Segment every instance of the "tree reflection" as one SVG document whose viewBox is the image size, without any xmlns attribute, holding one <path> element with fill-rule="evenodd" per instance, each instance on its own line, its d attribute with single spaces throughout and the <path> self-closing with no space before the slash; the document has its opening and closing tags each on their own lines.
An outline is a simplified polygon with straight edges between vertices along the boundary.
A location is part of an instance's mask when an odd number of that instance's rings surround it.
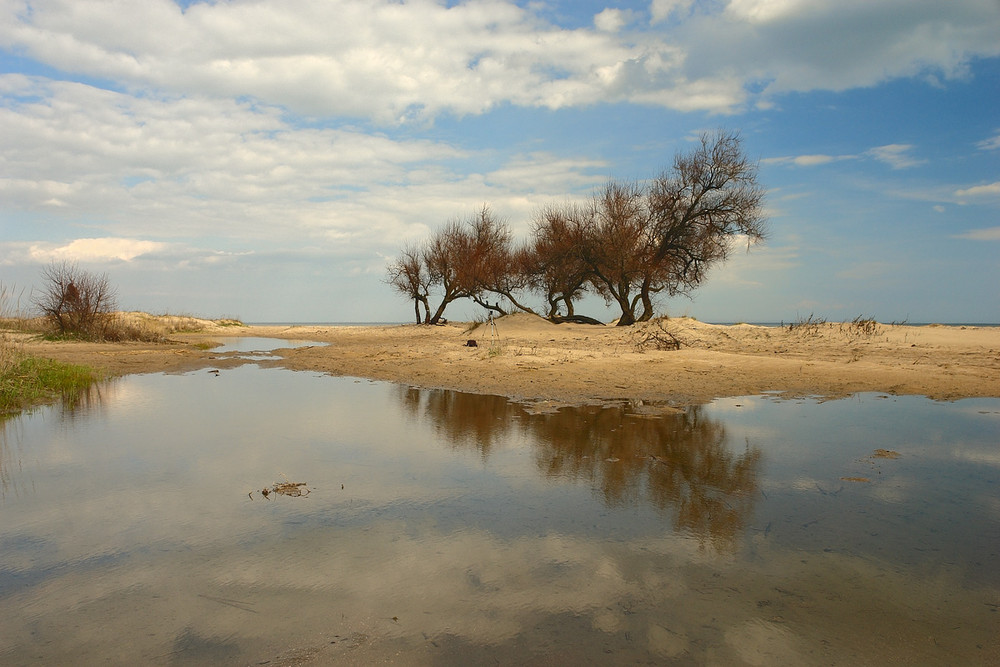
<svg viewBox="0 0 1000 667">
<path fill-rule="evenodd" d="M 407 414 L 420 419 L 428 419 L 445 439 L 447 444 L 455 449 L 475 448 L 483 459 L 487 458 L 494 447 L 506 440 L 517 415 L 523 415 L 525 410 L 502 397 L 472 394 L 443 390 L 401 387 L 399 393 L 402 405 Z"/>
<path fill-rule="evenodd" d="M 675 530 L 686 532 L 721 552 L 735 548 L 756 503 L 761 451 L 748 443 L 736 451 L 730 448 L 724 423 L 710 417 L 702 406 L 689 407 L 682 412 L 654 416 L 640 415 L 622 406 L 565 408 L 550 414 L 530 414 L 524 408 L 499 397 L 445 391 L 403 388 L 400 395 L 405 409 L 415 417 L 429 419 L 453 448 L 475 448 L 483 458 L 514 436 L 524 434 L 532 444 L 538 469 L 548 478 L 580 480 L 589 483 L 609 506 L 627 506 L 647 502 L 671 516 Z"/>
</svg>

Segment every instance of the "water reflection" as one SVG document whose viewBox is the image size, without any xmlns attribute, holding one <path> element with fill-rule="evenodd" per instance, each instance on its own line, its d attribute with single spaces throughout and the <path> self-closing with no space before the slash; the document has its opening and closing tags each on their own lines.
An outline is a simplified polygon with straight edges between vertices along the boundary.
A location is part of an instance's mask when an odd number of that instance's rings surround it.
<svg viewBox="0 0 1000 667">
<path fill-rule="evenodd" d="M 20 416 L 4 416 L 0 420 L 0 500 L 6 498 L 9 493 L 19 493 L 19 479 L 23 473 L 21 440 L 20 433 Z"/>
<path fill-rule="evenodd" d="M 49 408 L 7 424 L 3 444 L 6 494 L 0 506 L 0 664 L 296 664 L 368 664 L 395 660 L 412 664 L 547 663 L 814 664 L 989 664 L 1000 648 L 996 604 L 1000 588 L 1000 507 L 995 500 L 1000 401 L 936 404 L 922 399 L 787 403 L 742 398 L 651 419 L 624 407 L 572 409 L 537 415 L 505 400 L 247 366 L 211 374 L 129 376 L 72 409 Z M 246 492 L 286 480 L 308 482 L 309 496 L 251 500 Z M 877 446 L 901 451 L 900 458 L 873 463 L 868 457 Z M 869 484 L 840 480 L 869 474 Z"/>
<path fill-rule="evenodd" d="M 29 419 L 34 412 L 41 411 L 66 427 L 72 427 L 77 419 L 89 420 L 99 416 L 104 405 L 114 400 L 119 386 L 119 379 L 112 379 L 85 387 L 63 392 L 60 400 L 53 405 L 30 409 L 24 413 L 0 416 L 0 500 L 5 499 L 9 493 L 19 495 L 30 492 L 33 488 L 29 480 L 21 479 L 25 475 L 23 460 L 23 419 Z"/>
<path fill-rule="evenodd" d="M 451 447 L 475 449 L 485 461 L 495 447 L 514 438 L 533 443 L 535 464 L 546 478 L 577 480 L 591 485 L 609 507 L 649 503 L 671 516 L 674 529 L 690 533 L 703 545 L 726 551 L 735 549 L 759 498 L 758 477 L 762 451 L 747 440 L 741 451 L 732 451 L 724 422 L 710 417 L 705 407 L 697 406 L 657 416 L 636 413 L 626 406 L 589 406 L 539 413 L 528 412 L 524 407 L 500 397 L 400 387 L 399 396 L 402 407 L 411 417 L 430 421 Z"/>
<path fill-rule="evenodd" d="M 301 339 L 283 339 L 266 337 L 244 336 L 230 336 L 215 339 L 216 346 L 212 348 L 213 352 L 226 354 L 235 353 L 266 354 L 275 350 L 311 346 L 325 346 L 329 343 L 312 341 Z"/>
</svg>

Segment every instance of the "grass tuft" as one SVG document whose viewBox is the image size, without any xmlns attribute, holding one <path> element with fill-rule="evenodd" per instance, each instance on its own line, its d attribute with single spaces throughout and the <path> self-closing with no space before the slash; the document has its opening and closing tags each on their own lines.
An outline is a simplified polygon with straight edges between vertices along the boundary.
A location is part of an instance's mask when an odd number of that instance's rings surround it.
<svg viewBox="0 0 1000 667">
<path fill-rule="evenodd" d="M 5 413 L 17 412 L 33 405 L 54 400 L 62 396 L 73 396 L 103 378 L 95 369 L 86 366 L 63 363 L 48 359 L 25 356 L 15 351 L 0 353 L 4 359 L 0 371 L 0 412 Z M 6 348 L 10 343 L 3 341 L 2 345 Z"/>
</svg>

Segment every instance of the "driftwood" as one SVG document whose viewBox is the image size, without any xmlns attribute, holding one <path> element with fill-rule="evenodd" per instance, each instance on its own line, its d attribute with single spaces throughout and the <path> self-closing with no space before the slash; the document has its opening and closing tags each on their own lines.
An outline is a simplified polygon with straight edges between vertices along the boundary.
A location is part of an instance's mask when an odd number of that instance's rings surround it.
<svg viewBox="0 0 1000 667">
<path fill-rule="evenodd" d="M 575 315 L 571 316 L 553 316 L 548 319 L 556 324 L 569 323 L 573 323 L 595 325 L 605 326 L 605 324 L 597 319 L 582 315 Z"/>
</svg>

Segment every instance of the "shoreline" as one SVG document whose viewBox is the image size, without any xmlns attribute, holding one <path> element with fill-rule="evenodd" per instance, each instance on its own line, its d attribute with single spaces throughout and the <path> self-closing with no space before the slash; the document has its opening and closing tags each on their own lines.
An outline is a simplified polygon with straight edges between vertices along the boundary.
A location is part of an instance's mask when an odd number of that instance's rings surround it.
<svg viewBox="0 0 1000 667">
<path fill-rule="evenodd" d="M 111 375 L 188 372 L 204 368 L 224 368 L 245 363 L 483 394 L 501 395 L 519 401 L 553 405 L 622 401 L 663 406 L 678 406 L 708 402 L 716 398 L 773 393 L 787 397 L 838 398 L 862 392 L 925 396 L 937 400 L 1000 396 L 1000 327 L 891 324 L 863 328 L 847 323 L 823 323 L 805 326 L 714 325 L 687 318 L 656 320 L 631 327 L 553 324 L 536 316 L 517 314 L 498 319 L 494 329 L 487 324 L 451 323 L 441 326 L 409 325 L 284 325 L 218 326 L 208 321 L 200 332 L 169 334 L 167 343 L 94 343 L 22 339 L 26 353 L 94 367 Z M 204 344 L 224 338 L 252 336 L 311 341 L 328 345 L 275 350 L 273 359 L 250 362 L 204 349 Z M 680 350 L 656 349 L 679 340 Z"/>
</svg>

